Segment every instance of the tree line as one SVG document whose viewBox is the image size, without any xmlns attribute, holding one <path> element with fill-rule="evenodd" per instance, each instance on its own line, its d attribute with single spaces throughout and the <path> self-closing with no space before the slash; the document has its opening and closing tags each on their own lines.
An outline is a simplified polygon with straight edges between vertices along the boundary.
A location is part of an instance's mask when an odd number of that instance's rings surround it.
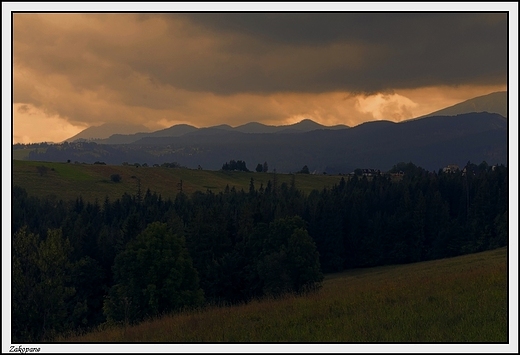
<svg viewBox="0 0 520 355">
<path fill-rule="evenodd" d="M 177 310 L 211 304 L 233 304 L 267 296 L 277 297 L 287 292 L 304 293 L 320 288 L 323 274 L 353 268 L 422 261 L 487 250 L 508 245 L 508 169 L 503 166 L 492 167 L 468 163 L 466 173 L 452 174 L 429 172 L 410 163 L 399 168 L 407 173 L 397 182 L 388 176 L 378 175 L 371 178 L 354 176 L 332 187 L 305 194 L 298 189 L 294 181 L 278 185 L 276 179 L 257 187 L 252 178 L 248 191 L 228 187 L 220 193 L 198 191 L 189 196 L 180 191 L 174 200 L 166 200 L 149 190 L 142 194 L 125 194 L 115 201 L 85 202 L 80 196 L 74 201 L 64 201 L 51 197 L 41 199 L 29 195 L 22 188 L 14 186 L 12 192 L 12 333 L 14 342 L 40 341 L 65 331 L 87 329 L 106 322 L 131 323 Z"/>
</svg>

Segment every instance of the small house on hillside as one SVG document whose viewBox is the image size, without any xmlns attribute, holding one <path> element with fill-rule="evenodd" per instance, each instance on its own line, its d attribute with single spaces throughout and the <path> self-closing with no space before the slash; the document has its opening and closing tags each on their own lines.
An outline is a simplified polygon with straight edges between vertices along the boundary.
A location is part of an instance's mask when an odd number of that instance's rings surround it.
<svg viewBox="0 0 520 355">
<path fill-rule="evenodd" d="M 381 171 L 378 169 L 362 169 L 362 171 L 363 175 L 368 176 L 372 176 L 381 174 Z"/>
<path fill-rule="evenodd" d="M 367 177 L 371 176 L 380 175 L 381 173 L 382 172 L 378 169 L 374 169 L 370 168 L 364 169 L 357 168 L 356 170 L 348 175 L 368 176 Z"/>
</svg>

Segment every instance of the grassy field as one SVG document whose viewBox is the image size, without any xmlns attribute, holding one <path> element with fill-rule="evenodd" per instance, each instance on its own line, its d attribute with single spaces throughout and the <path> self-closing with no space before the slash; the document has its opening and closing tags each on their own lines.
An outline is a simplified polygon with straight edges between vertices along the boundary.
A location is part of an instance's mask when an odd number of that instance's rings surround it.
<svg viewBox="0 0 520 355">
<path fill-rule="evenodd" d="M 65 200 L 76 199 L 80 194 L 85 200 L 94 202 L 95 198 L 102 202 L 106 195 L 112 200 L 120 198 L 123 193 L 136 194 L 139 177 L 141 184 L 141 189 L 144 194 L 148 188 L 153 192 L 157 192 L 165 199 L 170 198 L 174 199 L 179 190 L 178 184 L 182 180 L 183 191 L 188 194 L 199 191 L 211 190 L 216 193 L 224 190 L 228 184 L 230 188 L 249 190 L 250 179 L 253 178 L 256 190 L 262 185 L 265 188 L 269 180 L 273 180 L 274 173 L 239 172 L 231 171 L 230 172 L 157 167 L 144 167 L 86 164 L 78 164 L 13 160 L 13 184 L 18 185 L 26 189 L 29 194 L 41 197 L 53 195 Z M 341 176 L 311 175 L 294 174 L 296 187 L 305 192 L 309 192 L 314 189 L 320 190 L 326 187 L 331 187 L 341 181 Z M 291 183 L 292 175 L 286 174 L 276 174 L 277 184 Z M 119 174 L 122 178 L 121 182 L 115 183 L 110 180 L 111 174 Z M 47 170 L 42 176 L 36 167 L 46 166 Z"/>
<path fill-rule="evenodd" d="M 165 316 L 130 327 L 108 327 L 80 336 L 56 339 L 60 342 L 157 342 L 161 343 L 176 342 L 188 343 L 195 342 L 329 342 L 365 343 L 370 342 L 424 342 L 428 343 L 475 342 L 508 342 L 507 248 L 453 258 L 413 264 L 354 270 L 338 274 L 327 275 L 321 290 L 313 294 L 299 297 L 289 296 L 281 299 L 259 300 L 246 304 L 228 307 L 209 307 L 200 310 Z"/>
</svg>

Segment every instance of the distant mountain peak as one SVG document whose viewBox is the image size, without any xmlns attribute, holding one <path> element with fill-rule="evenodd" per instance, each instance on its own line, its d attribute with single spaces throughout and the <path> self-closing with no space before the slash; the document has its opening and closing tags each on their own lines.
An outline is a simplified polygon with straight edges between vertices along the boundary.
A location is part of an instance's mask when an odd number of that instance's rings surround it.
<svg viewBox="0 0 520 355">
<path fill-rule="evenodd" d="M 210 129 L 214 129 L 227 130 L 233 130 L 233 127 L 229 126 L 231 125 L 225 124 L 221 124 L 219 125 L 208 127 L 206 128 Z"/>
<path fill-rule="evenodd" d="M 306 118 L 292 125 L 309 125 L 324 126 L 310 119 Z"/>
<path fill-rule="evenodd" d="M 498 92 L 495 92 L 470 99 L 423 116 L 417 117 L 416 119 L 435 116 L 454 116 L 460 114 L 475 112 L 480 112 L 497 113 L 506 118 L 508 117 L 507 96 L 507 91 L 502 91 Z"/>
<path fill-rule="evenodd" d="M 335 130 L 340 129 L 345 129 L 350 127 L 341 124 L 332 126 L 326 126 L 322 124 L 316 122 L 310 119 L 306 118 L 297 123 L 291 125 L 285 126 L 286 128 L 291 129 L 295 129 L 305 131 L 310 131 L 320 129 L 331 129 Z"/>
</svg>

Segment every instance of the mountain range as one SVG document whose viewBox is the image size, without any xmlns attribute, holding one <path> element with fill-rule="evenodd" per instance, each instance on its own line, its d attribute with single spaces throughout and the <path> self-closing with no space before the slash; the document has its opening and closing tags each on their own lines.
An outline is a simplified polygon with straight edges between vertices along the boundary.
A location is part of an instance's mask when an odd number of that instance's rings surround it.
<svg viewBox="0 0 520 355">
<path fill-rule="evenodd" d="M 200 130 L 208 134 L 221 131 L 233 131 L 245 133 L 297 133 L 308 132 L 313 130 L 324 129 L 336 130 L 350 128 L 346 125 L 324 126 L 309 119 L 305 119 L 295 124 L 278 126 L 268 125 L 256 122 L 251 122 L 235 127 L 225 124 L 210 127 L 200 128 L 186 124 L 178 124 L 165 129 L 158 130 L 153 132 L 143 125 L 139 125 L 115 123 L 106 123 L 100 126 L 93 126 L 86 129 L 72 137 L 64 140 L 68 142 L 83 141 L 94 141 L 100 144 L 127 144 L 136 142 L 145 137 L 177 137 Z M 503 91 L 477 97 L 465 101 L 449 107 L 412 119 L 412 120 L 435 116 L 450 116 L 473 112 L 482 112 L 497 113 L 507 118 L 508 116 L 507 107 L 507 92 Z"/>
<path fill-rule="evenodd" d="M 177 152 L 169 158 L 189 167 L 200 165 L 211 170 L 220 168 L 224 162 L 233 159 L 240 159 L 254 165 L 266 161 L 279 171 L 288 172 L 299 171 L 305 164 L 312 170 L 330 173 L 349 172 L 359 167 L 374 168 L 387 171 L 398 162 L 412 162 L 431 171 L 450 164 L 465 165 L 468 160 L 479 163 L 485 160 L 490 164 L 507 163 L 507 121 L 502 115 L 486 113 L 471 113 L 455 116 L 436 116 L 421 120 L 398 123 L 387 121 L 368 122 L 350 129 L 336 130 L 315 130 L 301 133 L 255 134 L 232 131 L 213 133 L 208 135 L 198 131 L 180 137 L 144 138 L 130 145 L 134 147 L 164 146 L 169 147 Z"/>
<path fill-rule="evenodd" d="M 127 124 L 113 123 L 106 123 L 99 126 L 92 126 L 65 140 L 65 141 L 72 142 L 78 140 L 82 140 L 101 139 L 108 138 L 116 132 L 120 134 L 133 134 L 139 132 L 148 132 L 149 130 L 146 126 L 142 125 Z"/>
<path fill-rule="evenodd" d="M 179 137 L 190 133 L 197 132 L 209 135 L 224 131 L 231 131 L 243 133 L 301 133 L 321 129 L 330 129 L 334 130 L 350 128 L 346 125 L 324 126 L 309 119 L 305 119 L 295 124 L 277 126 L 264 124 L 256 122 L 252 122 L 235 127 L 225 124 L 215 126 L 200 128 L 186 124 L 180 124 L 172 126 L 168 128 L 152 132 L 136 131 L 138 126 L 131 126 L 133 133 L 124 133 L 120 131 L 119 133 L 107 135 L 107 132 L 113 131 L 118 128 L 118 124 L 106 124 L 99 126 L 89 128 L 66 140 L 67 142 L 82 141 L 93 141 L 100 144 L 127 144 L 135 142 L 148 137 Z M 99 135 L 98 132 L 103 132 L 103 136 Z"/>
<path fill-rule="evenodd" d="M 232 160 L 244 160 L 251 171 L 259 163 L 268 162 L 270 168 L 282 172 L 297 172 L 306 164 L 311 171 L 331 173 L 348 173 L 357 168 L 372 168 L 387 171 L 400 162 L 411 162 L 433 172 L 452 163 L 463 167 L 468 161 L 478 164 L 485 160 L 489 165 L 508 163 L 508 119 L 500 113 L 507 112 L 507 93 L 503 92 L 472 99 L 426 116 L 397 123 L 389 121 L 378 121 L 368 122 L 352 127 L 342 125 L 330 127 L 308 120 L 285 126 L 270 126 L 255 122 L 236 127 L 225 125 L 201 128 L 183 124 L 157 131 L 128 134 L 114 134 L 106 138 L 49 147 L 46 152 L 30 152 L 28 159 L 32 160 L 93 162 L 102 160 L 108 164 L 136 163 L 159 164 L 172 161 L 190 168 L 202 167 L 209 170 L 219 170 L 225 162 Z"/>
</svg>

